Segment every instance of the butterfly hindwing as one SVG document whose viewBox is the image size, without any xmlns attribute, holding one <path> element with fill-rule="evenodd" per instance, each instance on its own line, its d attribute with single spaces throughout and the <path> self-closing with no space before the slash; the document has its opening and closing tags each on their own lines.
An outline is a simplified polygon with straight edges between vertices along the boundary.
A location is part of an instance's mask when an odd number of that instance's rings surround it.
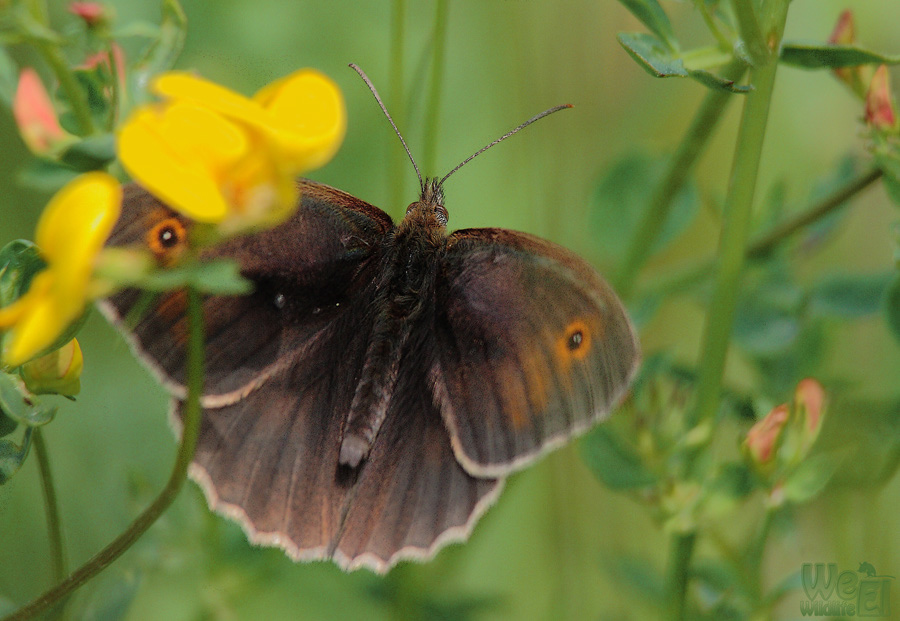
<svg viewBox="0 0 900 621">
<path fill-rule="evenodd" d="M 639 356 L 636 336 L 623 308 L 612 290 L 586 262 L 562 247 L 527 234 L 500 229 L 471 229 L 454 232 L 449 238 L 437 284 L 435 330 L 437 360 L 430 373 L 434 393 L 451 436 L 456 456 L 469 472 L 478 476 L 501 476 L 520 467 L 604 417 L 619 400 L 635 372 Z"/>
</svg>

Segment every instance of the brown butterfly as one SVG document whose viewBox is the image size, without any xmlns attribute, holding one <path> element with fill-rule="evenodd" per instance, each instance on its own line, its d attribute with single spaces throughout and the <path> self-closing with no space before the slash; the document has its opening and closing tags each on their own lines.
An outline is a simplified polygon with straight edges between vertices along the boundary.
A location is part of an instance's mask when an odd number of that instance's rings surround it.
<svg viewBox="0 0 900 621">
<path fill-rule="evenodd" d="M 294 560 L 333 558 L 344 570 L 364 566 L 383 573 L 402 558 L 428 558 L 449 541 L 465 539 L 480 516 L 497 497 L 507 476 L 605 417 L 629 386 L 640 357 L 635 333 L 615 292 L 586 262 L 564 248 L 528 234 L 495 228 L 460 230 L 448 235 L 441 180 L 428 180 L 398 225 L 380 209 L 337 189 L 306 180 L 298 182 L 302 197 L 295 215 L 277 228 L 233 239 L 206 252 L 206 256 L 234 258 L 256 289 L 248 296 L 204 298 L 207 369 L 200 436 L 191 475 L 201 485 L 212 508 L 240 522 L 252 542 L 282 547 Z M 173 396 L 176 422 L 183 406 L 187 330 L 184 293 L 163 294 L 127 334 L 139 356 L 153 369 Z M 173 262 L 188 241 L 192 224 L 137 185 L 126 187 L 122 214 L 108 245 L 148 248 L 162 265 Z M 107 316 L 121 326 L 142 295 L 126 289 L 100 304 Z"/>
</svg>

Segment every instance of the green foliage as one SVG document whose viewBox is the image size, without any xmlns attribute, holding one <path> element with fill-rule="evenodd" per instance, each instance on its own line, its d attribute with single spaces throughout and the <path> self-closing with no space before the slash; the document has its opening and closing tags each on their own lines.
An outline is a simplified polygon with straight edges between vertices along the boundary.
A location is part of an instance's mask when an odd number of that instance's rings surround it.
<svg viewBox="0 0 900 621">
<path fill-rule="evenodd" d="M 0 47 L 0 104 L 7 108 L 11 108 L 16 89 L 17 81 L 17 68 L 14 62 L 5 48 Z"/>
<path fill-rule="evenodd" d="M 515 123 L 519 100 L 535 101 L 544 91 L 579 104 L 573 130 L 521 137 L 522 158 L 483 158 L 489 177 L 467 196 L 465 176 L 454 177 L 453 223 L 518 227 L 542 233 L 613 267 L 622 263 L 646 218 L 665 213 L 637 265 L 637 283 L 625 301 L 641 330 L 645 363 L 628 397 L 609 422 L 585 435 L 573 467 L 554 456 L 510 481 L 509 490 L 466 545 L 447 550 L 427 565 L 403 564 L 387 577 L 342 573 L 328 564 L 293 564 L 278 551 L 252 548 L 238 527 L 210 514 L 196 492 L 186 496 L 109 571 L 77 594 L 64 611 L 71 618 L 421 618 L 436 619 L 627 618 L 755 619 L 794 617 L 799 562 L 896 553 L 898 539 L 883 529 L 862 549 L 840 500 L 845 489 L 887 524 L 896 512 L 897 469 L 900 464 L 900 402 L 891 365 L 900 339 L 900 274 L 884 262 L 883 198 L 866 196 L 865 211 L 855 203 L 862 167 L 847 166 L 844 153 L 865 151 L 832 137 L 852 135 L 862 104 L 840 119 L 831 113 L 844 105 L 812 81 L 800 88 L 791 67 L 837 69 L 900 61 L 898 57 L 857 46 L 785 41 L 780 45 L 779 118 L 768 132 L 762 176 L 732 173 L 731 158 L 746 157 L 746 144 L 714 144 L 690 130 L 695 98 L 681 100 L 633 78 L 604 23 L 587 25 L 540 3 L 511 6 L 453 5 L 446 65 L 446 94 L 475 92 L 487 102 L 461 123 L 457 104 L 438 120 L 418 106 L 429 57 L 442 40 L 410 5 L 406 35 L 386 11 L 350 9 L 335 23 L 332 7 L 266 2 L 219 4 L 166 1 L 143 12 L 121 2 L 129 21 L 101 29 L 58 27 L 62 13 L 44 23 L 15 0 L 0 16 L 0 40 L 16 48 L 0 50 L 0 105 L 11 106 L 19 66 L 37 64 L 73 139 L 56 151 L 29 158 L 8 155 L 0 179 L 42 191 L 4 202 L 0 232 L 7 234 L 8 214 L 36 213 L 45 196 L 82 171 L 106 169 L 114 159 L 114 122 L 146 99 L 149 79 L 174 65 L 235 84 L 246 92 L 301 65 L 320 66 L 342 83 L 351 113 L 347 145 L 322 179 L 379 204 L 379 186 L 387 176 L 378 155 L 396 147 L 364 90 L 340 72 L 348 60 L 383 68 L 388 45 L 399 44 L 408 74 L 374 75 L 375 83 L 409 85 L 385 99 L 409 101 L 398 121 L 412 144 L 424 123 L 453 154 L 468 149 L 481 122 Z M 74 559 L 89 558 L 150 502 L 167 474 L 171 442 L 163 420 L 163 397 L 147 376 L 124 360 L 126 348 L 101 326 L 89 323 L 85 333 L 92 387 L 52 422 L 51 454 L 66 496 L 62 506 Z M 760 65 L 770 62 L 762 33 L 779 32 L 764 19 L 781 0 L 735 3 L 620 0 L 649 32 L 618 34 L 619 45 L 654 77 L 691 77 L 756 120 L 748 101 L 760 95 Z M 693 418 L 699 387 L 709 381 L 698 324 L 726 317 L 709 310 L 727 240 L 720 239 L 721 222 L 734 217 L 728 186 L 770 188 L 747 222 L 745 260 L 726 345 L 731 345 L 713 415 Z M 38 488 L 21 475 L 3 488 L 11 510 L 1 512 L 0 615 L 49 585 Z M 811 375 L 826 385 L 827 404 L 821 436 L 804 446 L 802 416 L 793 416 L 771 445 L 798 458 L 767 477 L 742 447 L 752 426 L 780 403 L 790 403 L 798 381 Z M 35 427 L 50 422 L 58 408 L 27 393 L 16 375 L 0 374 L 0 484 L 22 469 Z M 157 292 L 188 285 L 210 294 L 242 294 L 249 289 L 233 262 L 218 261 L 165 270 L 129 271 L 135 262 L 100 266 L 114 280 Z M 0 256 L 0 307 L 19 297 L 42 264 L 36 247 L 13 241 Z M 128 63 L 123 77 L 105 63 L 72 72 L 77 92 L 65 87 L 45 56 L 22 50 L 37 43 L 55 48 L 75 67 L 89 54 L 121 43 Z M 868 166 L 879 169 L 889 198 L 900 205 L 900 168 L 896 132 L 863 130 Z M 515 12 L 493 36 L 456 31 L 453 23 L 482 23 L 487 11 Z M 710 32 L 697 45 L 681 39 L 691 7 Z M 634 155 L 636 149 L 677 152 L 671 135 L 687 125 L 685 158 Z M 614 69 L 585 65 L 598 51 L 580 40 L 612 45 Z M 502 43 L 524 31 L 547 33 L 527 53 Z M 699 543 L 667 559 L 665 540 L 687 536 Z M 779 542 L 785 531 L 805 537 L 804 557 Z M 674 179 L 662 211 L 651 205 L 664 181 Z M 870 9 L 869 23 L 896 23 L 874 12 L 900 13 L 890 6 Z M 131 476 L 146 477 L 140 492 L 122 492 Z M 852 129 L 804 125 L 807 117 Z M 677 576 L 687 584 L 678 610 Z M 822 35 L 795 21 L 800 35 Z M 28 566 L 8 562 L 26 554 L 33 560 Z M 5 139 L 14 142 L 8 113 Z M 805 187 L 818 188 L 797 205 Z"/>
<path fill-rule="evenodd" d="M 599 181 L 592 195 L 591 208 L 592 237 L 600 260 L 610 265 L 623 256 L 631 241 L 637 234 L 639 225 L 650 206 L 649 201 L 653 188 L 662 178 L 665 162 L 643 154 L 632 154 L 624 157 L 615 163 Z M 672 206 L 650 253 L 658 253 L 684 232 L 697 216 L 700 201 L 696 186 L 692 183 L 682 189 L 672 200 Z"/>
<path fill-rule="evenodd" d="M 676 56 L 659 39 L 652 35 L 644 33 L 619 33 L 617 37 L 618 41 L 634 60 L 651 75 L 658 78 L 669 77 L 690 77 L 710 88 L 719 88 L 736 93 L 747 93 L 751 87 L 744 85 L 737 85 L 732 81 L 717 76 L 703 69 L 693 69 L 686 67 L 684 59 Z"/>
<path fill-rule="evenodd" d="M 850 67 L 871 64 L 900 64 L 900 56 L 892 56 L 871 51 L 855 45 L 842 45 L 796 42 L 786 42 L 781 46 L 780 57 L 781 61 L 787 64 L 807 69 L 832 69 Z"/>
</svg>

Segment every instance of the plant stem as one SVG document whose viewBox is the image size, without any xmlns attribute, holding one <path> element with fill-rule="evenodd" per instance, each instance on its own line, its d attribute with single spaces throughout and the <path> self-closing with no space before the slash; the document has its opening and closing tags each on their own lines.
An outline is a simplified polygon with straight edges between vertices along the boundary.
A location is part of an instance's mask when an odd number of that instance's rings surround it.
<svg viewBox="0 0 900 621">
<path fill-rule="evenodd" d="M 747 251 L 746 244 L 751 224 L 752 206 L 770 105 L 778 63 L 777 52 L 785 24 L 789 0 L 770 0 L 765 7 L 769 35 L 765 38 L 769 43 L 767 62 L 751 70 L 751 82 L 755 89 L 747 94 L 737 140 L 736 152 L 727 193 L 717 261 L 716 280 L 703 334 L 696 403 L 687 413 L 687 427 L 691 428 L 715 415 L 718 403 L 737 299 Z"/>
<path fill-rule="evenodd" d="M 756 237 L 747 247 L 746 259 L 762 259 L 778 245 L 794 234 L 832 213 L 844 205 L 857 194 L 881 178 L 883 174 L 879 168 L 872 168 L 847 183 L 823 199 Z M 715 257 L 704 259 L 671 275 L 667 275 L 639 292 L 639 297 L 664 296 L 684 289 L 708 278 L 712 273 L 716 265 Z"/>
<path fill-rule="evenodd" d="M 392 7 L 390 63 L 389 81 L 390 87 L 392 115 L 399 128 L 404 123 L 406 115 L 404 91 L 404 52 L 405 30 L 405 0 L 393 0 Z M 391 209 L 399 210 L 403 204 L 404 196 L 404 174 L 406 170 L 405 153 L 402 149 L 396 148 L 396 144 L 391 140 L 388 159 L 389 169 L 390 188 L 389 197 Z"/>
<path fill-rule="evenodd" d="M 754 6 L 753 0 L 733 0 L 733 5 L 738 24 L 739 33 L 752 64 L 757 68 L 771 63 L 770 51 L 763 36 Z"/>
<path fill-rule="evenodd" d="M 767 504 L 763 518 L 756 534 L 749 545 L 742 568 L 745 577 L 744 583 L 750 586 L 750 596 L 754 602 L 763 602 L 761 568 L 766 545 L 776 511 L 772 506 Z"/>
<path fill-rule="evenodd" d="M 435 18 L 433 36 L 433 48 L 431 75 L 429 90 L 429 100 L 426 118 L 422 167 L 426 174 L 433 174 L 436 169 L 436 163 L 437 139 L 440 120 L 441 96 L 441 91 L 443 83 L 444 61 L 446 46 L 446 40 L 448 4 L 446 0 L 437 0 L 435 11 Z"/>
<path fill-rule="evenodd" d="M 747 251 L 747 257 L 753 259 L 760 258 L 766 255 L 783 240 L 803 228 L 827 215 L 844 204 L 852 197 L 882 177 L 883 173 L 880 168 L 874 168 L 852 180 L 842 187 L 811 208 L 777 225 L 751 243 Z"/>
<path fill-rule="evenodd" d="M 40 479 L 42 487 L 53 566 L 53 579 L 58 582 L 65 578 L 67 571 L 67 565 L 57 500 L 47 448 L 40 428 L 35 428 L 33 437 L 35 453 L 37 458 Z"/>
<path fill-rule="evenodd" d="M 703 150 L 722 116 L 725 106 L 735 95 L 722 89 L 716 89 L 708 92 L 691 124 L 673 156 L 663 177 L 657 185 L 646 210 L 626 253 L 625 258 L 616 279 L 616 288 L 622 297 L 627 299 L 632 291 L 639 271 L 649 256 L 667 218 L 674 199 L 683 186 L 696 161 Z M 727 79 L 738 81 L 747 69 L 742 61 L 734 61 L 724 69 L 723 76 Z"/>
<path fill-rule="evenodd" d="M 187 357 L 187 397 L 184 407 L 182 435 L 174 467 L 167 484 L 151 505 L 133 521 L 131 525 L 110 544 L 87 562 L 53 587 L 28 604 L 6 617 L 1 621 L 23 621 L 31 618 L 56 603 L 102 571 L 133 545 L 174 501 L 185 482 L 188 468 L 193 458 L 197 442 L 201 414 L 200 397 L 202 392 L 204 373 L 204 344 L 202 311 L 200 294 L 190 287 L 187 291 L 189 334 Z"/>
<path fill-rule="evenodd" d="M 96 131 L 86 95 L 60 50 L 59 46 L 34 32 L 35 28 L 49 31 L 48 12 L 44 2 L 36 0 L 29 3 L 29 15 L 34 21 L 29 29 L 29 23 L 22 23 L 23 33 L 46 62 L 56 77 L 67 98 L 81 135 L 91 135 Z"/>
<path fill-rule="evenodd" d="M 679 533 L 672 535 L 670 551 L 669 566 L 667 573 L 667 618 L 673 621 L 681 621 L 686 618 L 686 610 L 687 588 L 689 580 L 689 569 L 697 534 L 692 533 Z"/>
</svg>

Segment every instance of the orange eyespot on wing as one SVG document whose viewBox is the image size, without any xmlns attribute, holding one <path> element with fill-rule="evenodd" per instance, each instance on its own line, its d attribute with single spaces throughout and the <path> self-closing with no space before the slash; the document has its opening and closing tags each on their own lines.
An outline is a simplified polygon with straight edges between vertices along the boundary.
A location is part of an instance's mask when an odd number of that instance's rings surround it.
<svg viewBox="0 0 900 621">
<path fill-rule="evenodd" d="M 177 217 L 166 217 L 158 222 L 147 231 L 145 238 L 147 246 L 153 253 L 157 260 L 164 264 L 169 264 L 175 261 L 183 252 L 187 243 L 187 229 Z"/>
<path fill-rule="evenodd" d="M 592 329 L 584 319 L 575 319 L 568 324 L 562 336 L 557 339 L 556 348 L 557 360 L 561 363 L 561 367 L 566 368 L 571 360 L 583 360 L 590 352 L 595 330 Z M 602 339 L 602 333 L 596 336 Z"/>
<path fill-rule="evenodd" d="M 623 307 L 610 287 L 587 263 L 565 249 L 526 234 L 499 229 L 467 229 L 450 236 L 436 295 L 438 312 L 435 323 L 437 361 L 431 375 L 435 400 L 440 405 L 458 460 L 474 476 L 504 476 L 605 418 L 620 400 L 635 374 L 639 357 L 638 341 Z"/>
</svg>

